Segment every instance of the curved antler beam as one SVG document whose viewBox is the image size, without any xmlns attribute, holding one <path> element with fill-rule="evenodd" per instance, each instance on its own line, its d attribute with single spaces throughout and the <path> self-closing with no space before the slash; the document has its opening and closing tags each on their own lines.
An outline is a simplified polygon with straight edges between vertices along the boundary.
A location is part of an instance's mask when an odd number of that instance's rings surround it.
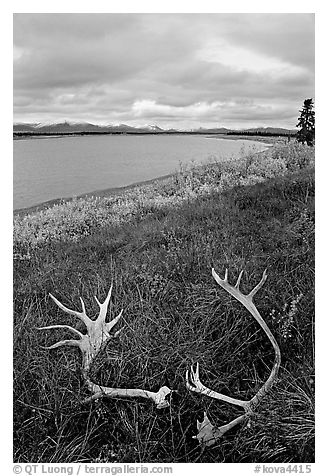
<svg viewBox="0 0 328 476">
<path fill-rule="evenodd" d="M 256 320 L 260 325 L 269 339 L 275 351 L 275 358 L 272 370 L 267 380 L 254 397 L 247 401 L 239 400 L 219 393 L 204 386 L 200 380 L 199 373 L 199 363 L 196 364 L 196 371 L 192 367 L 186 373 L 186 387 L 191 391 L 205 395 L 209 397 L 239 406 L 244 408 L 245 414 L 235 419 L 226 425 L 220 427 L 216 427 L 211 424 L 205 412 L 202 424 L 197 420 L 197 425 L 199 433 L 196 437 L 203 446 L 211 446 L 227 431 L 231 428 L 247 419 L 264 396 L 272 387 L 277 377 L 281 361 L 281 352 L 276 340 L 254 304 L 253 298 L 257 292 L 261 289 L 267 278 L 266 270 L 265 270 L 259 283 L 246 295 L 241 292 L 239 288 L 243 271 L 240 272 L 235 286 L 230 285 L 228 281 L 228 270 L 226 270 L 224 279 L 221 279 L 212 267 L 212 275 L 217 283 L 244 306 Z"/>
</svg>

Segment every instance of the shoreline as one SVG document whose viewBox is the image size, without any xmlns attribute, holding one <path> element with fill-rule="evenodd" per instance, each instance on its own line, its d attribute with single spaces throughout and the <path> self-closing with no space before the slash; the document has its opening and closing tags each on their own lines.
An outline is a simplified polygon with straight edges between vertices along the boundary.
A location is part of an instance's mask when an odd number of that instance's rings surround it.
<svg viewBox="0 0 328 476">
<path fill-rule="evenodd" d="M 13 211 L 14 216 L 18 215 L 22 217 L 29 214 L 38 212 L 64 202 L 69 202 L 75 199 L 87 198 L 92 196 L 101 198 L 105 197 L 109 197 L 121 194 L 127 191 L 141 186 L 148 185 L 157 181 L 163 181 L 172 177 L 175 175 L 175 172 L 169 174 L 157 177 L 143 181 L 134 183 L 120 187 L 111 187 L 106 189 L 102 189 L 84 193 L 80 195 L 77 195 L 69 197 L 65 197 L 55 198 L 30 207 L 17 209 Z"/>
<path fill-rule="evenodd" d="M 178 135 L 191 136 L 196 136 L 210 138 L 237 140 L 248 140 L 260 142 L 278 142 L 282 140 L 284 141 L 289 137 L 286 135 L 266 135 L 236 134 L 232 133 L 228 134 L 224 133 L 202 132 L 203 133 L 177 131 L 173 133 L 167 132 L 160 133 L 150 132 L 142 132 L 138 133 L 132 132 L 109 132 L 111 133 L 102 132 L 91 133 L 85 132 L 75 132 L 43 133 L 37 134 L 28 132 L 24 133 L 18 132 L 13 134 L 13 140 L 25 140 L 61 138 L 75 137 L 106 136 L 174 136 Z"/>
<path fill-rule="evenodd" d="M 13 210 L 14 217 L 17 216 L 23 217 L 30 214 L 36 213 L 54 206 L 55 205 L 65 202 L 69 202 L 73 200 L 95 196 L 100 198 L 105 197 L 110 197 L 121 194 L 127 191 L 141 186 L 148 185 L 157 181 L 164 181 L 174 176 L 177 172 L 173 172 L 168 174 L 143 181 L 130 184 L 120 187 L 112 187 L 105 189 L 101 189 L 81 194 L 68 197 L 59 197 L 28 207 Z M 207 136 L 207 138 L 237 140 L 246 140 L 246 139 L 254 141 L 254 138 L 250 137 L 242 137 L 236 136 L 232 137 L 228 136 L 222 137 L 223 136 Z M 256 152 L 256 154 L 261 154 L 278 142 L 276 137 L 272 143 L 265 142 L 264 138 L 258 138 L 264 140 L 255 140 L 267 146 L 263 151 Z"/>
</svg>

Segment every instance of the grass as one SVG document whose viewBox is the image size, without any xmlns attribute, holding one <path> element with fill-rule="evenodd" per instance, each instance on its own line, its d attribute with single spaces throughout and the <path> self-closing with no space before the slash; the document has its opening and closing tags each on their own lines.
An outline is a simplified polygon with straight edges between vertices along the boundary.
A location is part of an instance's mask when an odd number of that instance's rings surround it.
<svg viewBox="0 0 328 476">
<path fill-rule="evenodd" d="M 272 148 L 264 154 L 249 154 L 239 160 L 190 167 L 163 181 L 147 184 L 114 196 L 73 200 L 24 217 L 15 216 L 14 232 L 14 461 L 19 462 L 72 463 L 77 462 L 314 462 L 314 182 L 313 149 L 291 143 Z M 83 400 L 88 394 L 80 374 L 80 356 L 76 349 L 65 348 L 49 351 L 40 348 L 63 338 L 64 330 L 37 332 L 36 327 L 66 322 L 84 331 L 74 318 L 61 312 L 48 297 L 49 291 L 70 308 L 79 309 L 79 296 L 83 296 L 90 318 L 98 314 L 94 295 L 103 300 L 112 281 L 114 285 L 109 315 L 113 318 L 123 308 L 122 325 L 124 329 L 118 338 L 98 356 L 92 370 L 93 381 L 114 387 L 145 388 L 156 391 L 164 384 L 175 390 L 170 408 L 159 410 L 148 400 L 111 399 L 85 404 Z M 185 387 L 185 371 L 194 362 L 200 362 L 201 379 L 208 387 L 241 399 L 251 398 L 269 375 L 274 355 L 268 340 L 251 315 L 217 286 L 211 275 L 212 265 L 221 276 L 228 267 L 231 282 L 235 281 L 241 269 L 245 269 L 241 287 L 246 292 L 258 282 L 264 269 L 268 268 L 268 282 L 254 300 L 278 341 L 282 354 L 282 365 L 278 381 L 250 422 L 229 432 L 214 446 L 202 451 L 193 437 L 197 432 L 196 423 L 206 409 L 213 423 L 223 424 L 241 414 L 236 407 L 188 392 Z"/>
</svg>

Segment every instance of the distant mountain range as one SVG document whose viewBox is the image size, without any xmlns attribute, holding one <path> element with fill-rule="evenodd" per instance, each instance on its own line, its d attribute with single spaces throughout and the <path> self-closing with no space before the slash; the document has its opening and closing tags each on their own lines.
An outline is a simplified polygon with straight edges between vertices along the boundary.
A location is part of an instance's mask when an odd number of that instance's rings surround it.
<svg viewBox="0 0 328 476">
<path fill-rule="evenodd" d="M 27 133 L 28 134 L 58 134 L 105 133 L 149 134 L 178 133 L 211 134 L 243 134 L 241 133 L 252 134 L 274 135 L 281 134 L 285 135 L 294 134 L 297 130 L 269 127 L 263 127 L 239 130 L 228 129 L 223 127 L 219 128 L 200 128 L 188 130 L 170 129 L 163 129 L 156 125 L 147 125 L 139 127 L 124 124 L 114 125 L 98 125 L 85 122 L 71 122 L 66 121 L 55 123 L 14 123 L 13 128 L 13 132 L 17 134 Z"/>
</svg>

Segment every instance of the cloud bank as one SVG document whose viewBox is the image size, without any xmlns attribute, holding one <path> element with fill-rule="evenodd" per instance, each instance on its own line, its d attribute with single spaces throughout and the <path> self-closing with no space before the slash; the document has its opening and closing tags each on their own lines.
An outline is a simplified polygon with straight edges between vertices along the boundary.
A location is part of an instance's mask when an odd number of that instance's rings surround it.
<svg viewBox="0 0 328 476">
<path fill-rule="evenodd" d="M 231 127 L 274 126 L 295 127 L 298 111 L 306 97 L 314 97 L 314 14 L 69 14 L 14 14 L 14 121 L 35 122 L 70 120 L 107 124 L 127 123 L 131 125 L 157 124 L 161 126 L 182 128 L 222 126 Z"/>
</svg>

